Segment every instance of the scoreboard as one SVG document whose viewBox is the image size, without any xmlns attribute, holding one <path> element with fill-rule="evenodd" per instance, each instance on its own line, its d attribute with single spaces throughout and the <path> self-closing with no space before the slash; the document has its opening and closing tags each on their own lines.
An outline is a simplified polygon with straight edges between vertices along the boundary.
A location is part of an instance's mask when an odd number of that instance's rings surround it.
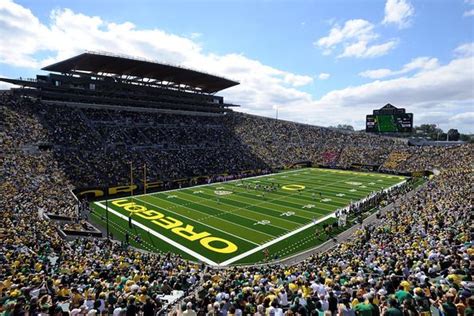
<svg viewBox="0 0 474 316">
<path fill-rule="evenodd" d="M 366 120 L 366 131 L 369 132 L 411 132 L 413 125 L 413 113 L 406 113 L 402 114 L 389 115 L 385 114 L 379 115 L 367 115 Z"/>
<path fill-rule="evenodd" d="M 395 107 L 389 104 L 388 104 L 382 108 L 378 110 L 374 110 L 372 114 L 366 116 L 366 132 L 379 133 L 408 133 L 412 131 L 413 125 L 413 113 L 405 113 L 405 109 Z"/>
</svg>

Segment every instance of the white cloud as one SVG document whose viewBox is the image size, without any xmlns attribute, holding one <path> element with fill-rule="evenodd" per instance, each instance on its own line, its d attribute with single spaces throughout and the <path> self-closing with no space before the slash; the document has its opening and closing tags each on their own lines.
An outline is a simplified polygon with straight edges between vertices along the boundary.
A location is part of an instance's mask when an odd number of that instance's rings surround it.
<svg viewBox="0 0 474 316">
<path fill-rule="evenodd" d="M 14 87 L 18 87 L 17 86 L 6 82 L 0 81 L 0 90 L 7 90 Z M 8 78 L 8 76 L 3 76 L 5 75 L 0 74 L 0 78 Z"/>
<path fill-rule="evenodd" d="M 474 79 L 471 72 L 473 58 L 464 58 L 462 59 L 455 59 L 448 64 L 429 71 L 418 73 L 410 77 L 404 77 L 382 81 L 376 81 L 358 86 L 332 91 L 322 97 L 320 101 L 329 104 L 351 105 L 364 103 L 381 104 L 385 102 L 393 102 L 393 104 L 405 104 L 444 100 L 462 100 L 474 98 L 474 90 L 471 89 Z"/>
<path fill-rule="evenodd" d="M 414 70 L 419 70 L 417 69 L 426 70 L 430 70 L 439 67 L 438 59 L 436 58 L 424 57 L 414 58 L 410 63 L 404 65 L 402 70 L 400 70 L 404 73 Z"/>
<path fill-rule="evenodd" d="M 392 75 L 393 73 L 393 71 L 389 69 L 383 68 L 380 69 L 368 70 L 359 73 L 360 76 L 373 79 L 379 79 L 387 77 Z"/>
<path fill-rule="evenodd" d="M 309 76 L 301 75 L 297 75 L 290 73 L 288 73 L 284 75 L 284 82 L 289 84 L 295 87 L 304 86 L 312 82 L 313 82 L 313 78 Z"/>
<path fill-rule="evenodd" d="M 474 80 L 472 73 L 473 57 L 466 57 L 453 60 L 448 64 L 417 73 L 411 76 L 385 80 L 377 80 L 369 83 L 331 91 L 309 105 L 303 105 L 291 108 L 292 118 L 303 121 L 308 118 L 313 118 L 313 123 L 324 125 L 334 124 L 342 122 L 355 125 L 358 129 L 363 127 L 365 115 L 389 102 L 396 106 L 406 108 L 408 112 L 414 112 L 415 124 L 428 123 L 438 123 L 443 129 L 456 128 L 463 132 L 474 132 L 474 120 L 469 116 L 462 120 L 463 114 L 471 112 L 474 101 Z M 285 112 L 281 111 L 283 118 Z"/>
<path fill-rule="evenodd" d="M 373 32 L 374 26 L 373 24 L 365 20 L 361 19 L 347 20 L 342 28 L 336 24 L 330 31 L 329 35 L 325 37 L 321 38 L 317 41 L 317 45 L 321 47 L 327 48 L 331 48 L 340 43 L 349 39 L 364 40 L 366 41 L 377 38 L 377 35 Z"/>
<path fill-rule="evenodd" d="M 318 79 L 321 80 L 326 80 L 330 78 L 330 74 L 328 73 L 321 73 L 318 75 Z"/>
<path fill-rule="evenodd" d="M 10 1 L 0 1 L 0 32 L 1 43 L 0 48 L 0 61 L 7 64 L 25 67 L 38 67 L 36 59 L 31 55 L 48 47 L 41 41 L 45 38 L 41 34 L 48 31 L 46 27 L 34 16 L 30 10 L 25 8 Z"/>
<path fill-rule="evenodd" d="M 353 19 L 345 22 L 344 26 L 334 25 L 327 36 L 321 38 L 313 44 L 323 50 L 323 55 L 329 55 L 340 46 L 344 50 L 337 57 L 347 57 L 368 58 L 381 56 L 386 54 L 397 45 L 398 40 L 392 40 L 379 44 L 373 44 L 373 41 L 379 38 L 379 34 L 374 31 L 374 25 L 367 20 L 359 19 Z"/>
<path fill-rule="evenodd" d="M 424 71 L 433 69 L 439 66 L 438 59 L 436 58 L 424 57 L 420 57 L 414 59 L 410 62 L 404 65 L 401 70 L 394 71 L 387 69 L 383 68 L 381 69 L 369 70 L 359 73 L 360 76 L 369 78 L 374 79 L 379 79 L 387 77 L 399 75 L 408 73 L 412 71 L 417 70 Z"/>
<path fill-rule="evenodd" d="M 464 112 L 466 113 L 461 113 L 453 116 L 449 118 L 450 121 L 456 123 L 456 124 L 460 123 L 469 124 L 474 124 L 474 112 Z"/>
<path fill-rule="evenodd" d="M 454 50 L 454 55 L 458 57 L 470 57 L 474 56 L 474 42 L 470 42 L 472 43 L 466 43 L 459 46 Z"/>
<path fill-rule="evenodd" d="M 193 32 L 188 36 L 192 39 L 197 39 L 201 37 L 202 35 L 202 33 L 197 32 Z"/>
<path fill-rule="evenodd" d="M 296 88 L 314 81 L 310 76 L 280 70 L 240 54 L 229 54 L 221 55 L 204 52 L 200 44 L 188 38 L 168 33 L 158 29 L 143 29 L 130 22 L 114 23 L 104 21 L 101 17 L 89 16 L 66 9 L 53 11 L 49 21 L 42 23 L 27 9 L 10 1 L 1 0 L 0 5 L 0 37 L 5 43 L 0 46 L 0 63 L 36 69 L 49 63 L 81 53 L 85 49 L 114 52 L 176 64 L 221 75 L 237 80 L 242 84 L 219 93 L 229 102 L 243 105 L 237 110 L 274 117 L 274 106 L 278 106 L 281 118 L 326 126 L 342 123 L 352 124 L 357 128 L 362 128 L 366 114 L 388 102 L 397 106 L 406 107 L 409 112 L 414 112 L 416 124 L 428 122 L 437 115 L 443 128 L 454 127 L 464 132 L 474 132 L 472 118 L 462 119 L 464 113 L 472 112 L 474 80 L 472 76 L 473 56 L 466 53 L 472 50 L 471 45 L 457 47 L 453 61 L 438 67 L 429 68 L 407 77 L 375 81 L 365 84 L 332 91 L 317 99 Z M 378 49 L 369 50 L 378 36 L 373 30 L 373 25 L 366 21 L 360 20 L 337 28 L 331 37 L 321 41 L 321 49 L 330 49 L 363 41 L 367 42 L 367 51 L 374 55 Z M 422 66 L 411 65 L 418 70 Z"/>
<path fill-rule="evenodd" d="M 414 8 L 408 0 L 387 0 L 385 6 L 385 14 L 384 19 L 382 23 L 385 24 L 391 24 L 389 23 L 395 24 L 400 28 L 405 28 L 410 26 L 411 22 L 410 17 L 412 17 L 415 11 Z"/>
<path fill-rule="evenodd" d="M 366 58 L 377 57 L 385 55 L 397 45 L 398 41 L 392 40 L 383 44 L 368 46 L 366 41 L 360 41 L 345 47 L 344 52 L 337 57 L 351 57 Z"/>
<path fill-rule="evenodd" d="M 470 10 L 465 11 L 463 15 L 465 17 L 469 17 L 474 16 L 474 9 L 470 9 Z M 464 2 L 469 5 L 474 5 L 474 0 L 465 0 Z"/>
<path fill-rule="evenodd" d="M 465 17 L 467 17 L 474 16 L 474 9 L 470 9 L 472 10 L 465 11 L 463 15 Z"/>
</svg>

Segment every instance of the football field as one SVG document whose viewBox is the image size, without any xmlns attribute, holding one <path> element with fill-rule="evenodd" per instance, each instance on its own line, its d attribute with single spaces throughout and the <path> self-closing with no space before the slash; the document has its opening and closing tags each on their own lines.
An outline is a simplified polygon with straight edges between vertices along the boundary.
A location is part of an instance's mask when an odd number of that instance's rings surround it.
<svg viewBox="0 0 474 316">
<path fill-rule="evenodd" d="M 92 203 L 92 220 L 105 227 L 107 216 L 110 230 L 116 239 L 123 239 L 127 232 L 131 245 L 153 252 L 175 252 L 190 260 L 201 261 L 211 265 L 222 266 L 234 264 L 250 264 L 261 262 L 267 254 L 272 258 L 283 258 L 288 257 L 325 241 L 323 234 L 318 238 L 317 232 L 326 224 L 332 224 L 336 220 L 334 212 L 367 197 L 371 194 L 405 182 L 405 177 L 384 174 L 312 168 L 303 168 L 274 174 L 162 192 L 101 201 Z"/>
</svg>

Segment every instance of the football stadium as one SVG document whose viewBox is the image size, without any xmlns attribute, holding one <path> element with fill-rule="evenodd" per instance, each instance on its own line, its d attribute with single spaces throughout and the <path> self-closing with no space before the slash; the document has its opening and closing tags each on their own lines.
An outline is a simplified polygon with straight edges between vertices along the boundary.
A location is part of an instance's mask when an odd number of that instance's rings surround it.
<svg viewBox="0 0 474 316">
<path fill-rule="evenodd" d="M 0 314 L 5 315 L 358 315 L 474 315 L 472 195 L 473 141 L 443 141 L 414 137 L 414 114 L 388 103 L 367 116 L 366 129 L 358 131 L 300 123 L 295 121 L 240 112 L 240 101 L 221 95 L 245 83 L 190 68 L 114 53 L 84 51 L 41 66 L 41 73 L 32 78 L 0 76 L 0 81 L 11 86 L 0 92 L 2 120 L 2 205 L 0 261 Z"/>
</svg>

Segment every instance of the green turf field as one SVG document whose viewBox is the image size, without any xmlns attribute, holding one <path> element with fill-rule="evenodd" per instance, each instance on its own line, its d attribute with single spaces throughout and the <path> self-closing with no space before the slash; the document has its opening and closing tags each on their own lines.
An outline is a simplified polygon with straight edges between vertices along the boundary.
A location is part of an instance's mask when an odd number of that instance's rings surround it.
<svg viewBox="0 0 474 316">
<path fill-rule="evenodd" d="M 109 228 L 116 239 L 123 239 L 127 231 L 132 245 L 152 252 L 166 252 L 170 251 L 181 254 L 186 258 L 205 262 L 212 265 L 249 264 L 263 261 L 263 250 L 268 248 L 271 258 L 285 258 L 312 247 L 325 240 L 324 235 L 317 236 L 317 232 L 323 224 L 336 221 L 334 212 L 366 197 L 373 192 L 382 190 L 403 182 L 406 178 L 399 176 L 371 173 L 312 168 L 305 168 L 245 179 L 150 194 L 116 199 L 92 203 L 93 212 L 92 220 L 104 226 L 106 208 L 109 213 Z M 135 236 L 140 236 L 140 242 L 135 241 Z M 133 226 L 129 228 L 129 217 Z M 264 188 L 273 187 L 271 192 Z"/>
</svg>

